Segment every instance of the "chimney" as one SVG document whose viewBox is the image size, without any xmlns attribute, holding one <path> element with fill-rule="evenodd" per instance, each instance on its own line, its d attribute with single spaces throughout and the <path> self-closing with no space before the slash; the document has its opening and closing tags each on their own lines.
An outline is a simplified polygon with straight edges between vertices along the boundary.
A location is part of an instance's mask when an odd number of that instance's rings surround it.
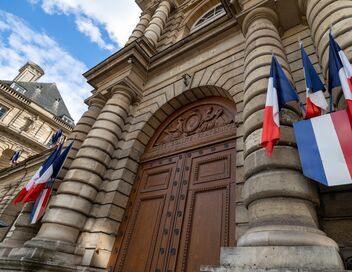
<svg viewBox="0 0 352 272">
<path fill-rule="evenodd" d="M 19 69 L 19 73 L 14 79 L 14 81 L 25 82 L 35 82 L 41 77 L 44 75 L 44 72 L 42 68 L 36 64 L 32 62 L 27 62 L 24 66 Z"/>
<path fill-rule="evenodd" d="M 61 98 L 56 98 L 53 104 L 53 109 L 52 109 L 55 114 L 56 116 L 58 112 L 59 103 L 60 105 Z"/>
</svg>

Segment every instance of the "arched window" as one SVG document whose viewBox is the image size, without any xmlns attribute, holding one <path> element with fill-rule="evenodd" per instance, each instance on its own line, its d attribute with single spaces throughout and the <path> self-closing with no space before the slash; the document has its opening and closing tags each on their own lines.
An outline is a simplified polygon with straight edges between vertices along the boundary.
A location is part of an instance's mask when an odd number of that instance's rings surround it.
<svg viewBox="0 0 352 272">
<path fill-rule="evenodd" d="M 191 32 L 192 32 L 199 29 L 199 28 L 203 27 L 213 21 L 225 14 L 225 10 L 223 6 L 220 4 L 204 14 L 193 26 L 191 30 Z"/>
</svg>

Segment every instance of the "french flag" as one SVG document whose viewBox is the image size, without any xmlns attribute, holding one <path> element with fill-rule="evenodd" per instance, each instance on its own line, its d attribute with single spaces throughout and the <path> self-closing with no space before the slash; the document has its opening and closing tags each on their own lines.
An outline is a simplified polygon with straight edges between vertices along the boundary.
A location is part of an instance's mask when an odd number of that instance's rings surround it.
<svg viewBox="0 0 352 272">
<path fill-rule="evenodd" d="M 313 117 L 320 116 L 323 110 L 328 111 L 328 105 L 324 95 L 325 87 L 311 62 L 308 56 L 303 47 L 303 43 L 300 43 L 302 59 L 306 85 L 306 114 L 305 118 L 308 119 Z"/>
<path fill-rule="evenodd" d="M 31 213 L 30 220 L 31 224 L 37 223 L 44 213 L 52 192 L 52 187 L 58 175 L 62 168 L 72 146 L 73 142 L 56 158 L 51 167 L 49 167 L 51 175 L 49 179 L 45 183 L 41 182 L 37 184 L 36 185 L 31 193 L 31 198 L 35 198 L 35 203 Z"/>
<path fill-rule="evenodd" d="M 34 182 L 34 184 L 23 199 L 22 202 L 32 202 L 37 200 L 39 196 L 43 189 L 47 187 L 47 184 L 54 181 L 59 173 L 68 154 L 68 153 L 72 146 L 72 142 L 62 153 L 57 156 L 53 162 L 46 170 L 41 177 Z"/>
<path fill-rule="evenodd" d="M 332 186 L 343 185 L 352 183 L 352 147 L 351 143 L 352 135 L 352 129 L 349 125 L 349 117 L 346 110 L 342 110 L 310 119 L 294 123 L 294 129 L 302 167 L 305 176 L 327 186 Z"/>
<path fill-rule="evenodd" d="M 52 191 L 52 187 L 49 188 L 44 188 L 40 194 L 39 198 L 38 198 L 33 207 L 30 217 L 30 223 L 35 225 L 44 214 L 45 210 L 50 198 Z"/>
<path fill-rule="evenodd" d="M 332 100 L 333 102 L 332 90 L 336 87 L 342 87 L 343 93 L 346 101 L 347 107 L 347 111 L 351 121 L 352 121 L 352 67 L 348 59 L 338 44 L 333 37 L 331 33 L 329 35 L 330 39 L 329 43 L 330 47 L 329 54 L 329 88 L 331 104 L 331 111 L 332 109 Z"/>
<path fill-rule="evenodd" d="M 59 141 L 62 135 L 62 130 L 60 129 L 56 131 L 52 136 L 50 141 L 50 145 L 56 145 Z"/>
<path fill-rule="evenodd" d="M 49 178 L 43 174 L 46 174 L 48 169 L 59 155 L 61 151 L 63 145 L 59 145 L 44 162 L 40 168 L 37 171 L 26 185 L 20 192 L 15 199 L 14 198 L 13 204 L 17 204 L 19 202 L 28 202 L 33 201 L 36 199 L 29 198 L 28 194 L 34 187 L 37 181 L 41 179 L 44 180 Z"/>
<path fill-rule="evenodd" d="M 15 151 L 10 160 L 12 164 L 12 165 L 16 165 L 19 158 L 21 154 L 21 151 L 19 150 L 17 151 Z"/>
<path fill-rule="evenodd" d="M 266 152 L 269 157 L 272 156 L 274 146 L 280 138 L 280 126 L 279 113 L 282 107 L 291 101 L 299 101 L 298 96 L 293 87 L 291 83 L 286 76 L 282 68 L 278 62 L 275 56 L 273 54 L 272 60 L 269 80 L 265 107 L 263 128 L 262 135 L 262 140 L 261 144 L 266 150 Z"/>
</svg>

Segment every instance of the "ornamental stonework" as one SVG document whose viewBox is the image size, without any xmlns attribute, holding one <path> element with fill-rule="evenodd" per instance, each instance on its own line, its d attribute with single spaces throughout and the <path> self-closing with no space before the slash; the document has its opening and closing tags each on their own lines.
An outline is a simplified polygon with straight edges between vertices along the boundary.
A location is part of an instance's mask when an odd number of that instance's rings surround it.
<svg viewBox="0 0 352 272">
<path fill-rule="evenodd" d="M 230 138 L 235 137 L 236 126 L 235 123 L 235 113 L 234 109 L 225 108 L 221 105 L 213 104 L 206 104 L 202 103 L 202 104 L 182 112 L 176 113 L 167 121 L 162 133 L 150 141 L 148 149 L 143 156 L 143 160 L 148 160 L 158 156 L 163 156 L 179 152 L 209 144 L 218 140 L 221 138 Z"/>
</svg>

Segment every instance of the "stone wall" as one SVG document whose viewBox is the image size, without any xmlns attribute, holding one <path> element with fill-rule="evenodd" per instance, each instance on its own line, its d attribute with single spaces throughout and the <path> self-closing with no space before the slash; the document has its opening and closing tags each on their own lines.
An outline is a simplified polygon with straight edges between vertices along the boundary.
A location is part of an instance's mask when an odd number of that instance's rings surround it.
<svg viewBox="0 0 352 272">
<path fill-rule="evenodd" d="M 150 43 L 150 52 L 154 52 L 148 61 L 148 76 L 139 89 L 128 80 L 116 82 L 115 73 L 108 71 L 97 84 L 97 92 L 90 101 L 92 105 L 79 122 L 69 139 L 78 139 L 60 177 L 62 183 L 51 201 L 41 224 L 31 228 L 26 221 L 31 206 L 25 206 L 18 220 L 7 235 L 1 261 L 5 263 L 19 259 L 28 262 L 35 258 L 45 267 L 55 261 L 57 265 L 70 265 L 78 269 L 82 267 L 109 268 L 109 260 L 116 252 L 114 245 L 116 238 L 122 234 L 118 228 L 125 217 L 125 210 L 133 204 L 129 198 L 132 191 L 141 156 L 154 132 L 173 112 L 194 101 L 207 97 L 220 96 L 236 103 L 236 122 L 238 127 L 236 138 L 236 238 L 239 242 L 238 250 L 247 256 L 238 260 L 257 261 L 265 257 L 258 249 L 268 252 L 281 250 L 290 257 L 287 262 L 292 266 L 342 267 L 334 239 L 342 247 L 350 247 L 350 236 L 338 228 L 349 229 L 352 212 L 347 208 L 343 209 L 343 200 L 351 198 L 348 189 L 337 192 L 331 192 L 321 189 L 320 221 L 315 211 L 319 203 L 316 185 L 302 176 L 292 131 L 292 121 L 301 117 L 299 107 L 288 107 L 283 114 L 283 139 L 275 150 L 275 157 L 268 160 L 260 146 L 260 134 L 271 55 L 275 51 L 303 101 L 305 100 L 305 87 L 298 41 L 302 40 L 309 55 L 320 74 L 322 61 L 316 53 L 311 25 L 300 24 L 285 31 L 280 28 L 279 19 L 275 12 L 266 6 L 240 15 L 249 19 L 240 19 L 223 18 L 208 31 L 201 30 L 191 34 L 182 42 L 176 43 L 187 31 L 187 20 L 193 20 L 192 13 L 181 15 L 166 1 L 161 1 L 154 13 L 145 12 L 126 46 L 132 50 L 139 44 Z M 315 264 L 302 263 L 300 258 L 310 250 Z M 267 260 L 261 263 L 266 268 L 275 267 L 280 261 Z M 115 69 L 110 58 L 100 65 Z M 27 241 L 25 245 L 16 238 L 17 232 L 21 238 L 27 233 Z M 240 1 L 245 7 L 259 1 Z M 13 188 L 5 188 L 3 193 L 11 196 Z M 229 253 L 232 259 L 231 264 L 235 264 L 236 254 Z M 129 57 L 128 64 L 140 61 Z M 327 236 L 319 229 L 320 223 Z M 261 1 L 269 5 L 272 1 Z"/>
<path fill-rule="evenodd" d="M 47 149 L 48 147 L 48 143 L 52 135 L 61 127 L 65 138 L 72 129 L 72 127 L 62 121 L 56 120 L 54 115 L 41 108 L 19 93 L 0 83 L 0 105 L 4 106 L 8 109 L 3 116 L 0 117 L 0 169 L 5 168 L 10 166 L 10 159 L 13 153 L 17 150 L 22 150 L 19 162 L 29 157 L 37 154 Z"/>
</svg>

